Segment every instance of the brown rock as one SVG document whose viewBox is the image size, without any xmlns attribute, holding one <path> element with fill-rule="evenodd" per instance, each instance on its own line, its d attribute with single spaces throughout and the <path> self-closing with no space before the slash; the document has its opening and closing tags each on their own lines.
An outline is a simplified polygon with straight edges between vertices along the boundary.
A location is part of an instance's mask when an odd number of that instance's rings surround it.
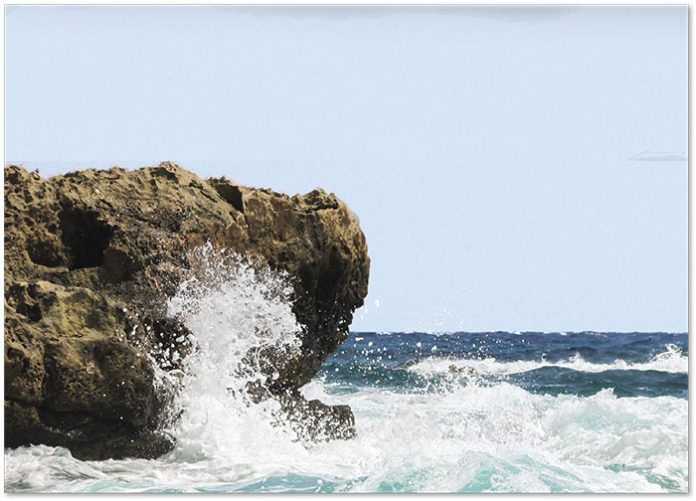
<svg viewBox="0 0 696 501">
<path fill-rule="evenodd" d="M 269 190 L 245 187 L 223 178 L 204 180 L 174 164 L 166 163 L 142 169 L 85 170 L 45 179 L 18 166 L 5 167 L 5 418 L 7 447 L 36 443 L 66 446 L 78 457 L 97 459 L 128 456 L 157 457 L 171 448 L 171 440 L 157 432 L 164 404 L 153 385 L 154 369 L 146 357 L 155 343 L 176 338 L 187 329 L 164 313 L 164 305 L 189 267 L 188 251 L 207 242 L 253 257 L 261 264 L 290 273 L 295 293 L 293 311 L 303 328 L 301 355 L 287 360 L 269 351 L 266 355 L 281 375 L 268 384 L 268 392 L 284 401 L 290 417 L 297 422 L 303 414 L 328 439 L 335 420 L 338 438 L 354 434 L 352 414 L 348 408 L 303 401 L 296 390 L 311 379 L 325 358 L 344 340 L 354 311 L 367 293 L 369 262 L 365 240 L 356 217 L 343 202 L 319 189 L 292 197 Z M 169 367 L 161 356 L 156 362 Z"/>
</svg>

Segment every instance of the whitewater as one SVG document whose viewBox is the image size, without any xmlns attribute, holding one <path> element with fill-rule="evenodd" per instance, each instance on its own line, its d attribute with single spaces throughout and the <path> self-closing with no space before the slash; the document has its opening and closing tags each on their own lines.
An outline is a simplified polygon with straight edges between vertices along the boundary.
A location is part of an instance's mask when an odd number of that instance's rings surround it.
<svg viewBox="0 0 696 501">
<path fill-rule="evenodd" d="M 79 461 L 67 449 L 36 445 L 5 450 L 5 490 L 9 492 L 579 492 L 686 492 L 688 488 L 688 336 L 684 333 L 352 333 L 302 391 L 307 398 L 352 406 L 358 435 L 352 440 L 311 443 L 278 420 L 279 408 L 272 400 L 252 405 L 239 389 L 262 378 L 252 370 L 239 370 L 248 348 L 273 346 L 293 357 L 301 330 L 291 311 L 291 290 L 284 275 L 256 269 L 235 258 L 225 264 L 206 258 L 207 263 L 186 281 L 167 305 L 170 314 L 182 317 L 198 350 L 187 359 L 182 373 L 159 371 L 159 384 L 175 391 L 167 432 L 177 439 L 175 450 L 156 460 Z"/>
</svg>

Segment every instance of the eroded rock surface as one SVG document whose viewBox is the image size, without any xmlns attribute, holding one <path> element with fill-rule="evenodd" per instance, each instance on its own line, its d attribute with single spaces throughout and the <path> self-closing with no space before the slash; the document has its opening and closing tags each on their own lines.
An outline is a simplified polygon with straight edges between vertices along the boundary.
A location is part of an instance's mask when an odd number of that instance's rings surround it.
<svg viewBox="0 0 696 501">
<path fill-rule="evenodd" d="M 308 420 L 318 438 L 347 438 L 354 434 L 352 412 L 346 407 L 304 401 L 296 390 L 311 379 L 325 358 L 345 339 L 353 313 L 367 293 L 369 261 L 365 239 L 355 215 L 339 198 L 320 190 L 292 197 L 269 190 L 244 187 L 224 178 L 204 180 L 172 163 L 139 169 L 84 170 L 45 179 L 18 166 L 5 167 L 5 445 L 11 447 L 33 443 L 67 446 L 78 458 L 157 457 L 172 448 L 172 441 L 157 431 L 165 401 L 153 385 L 154 369 L 147 355 L 157 343 L 180 338 L 186 327 L 166 315 L 164 306 L 189 267 L 188 251 L 208 242 L 254 258 L 259 263 L 291 274 L 294 291 L 293 312 L 303 328 L 300 356 L 283 358 L 267 353 L 275 373 L 266 391 L 280 400 L 290 420 Z M 172 361 L 158 355 L 156 363 L 169 368 Z"/>
</svg>

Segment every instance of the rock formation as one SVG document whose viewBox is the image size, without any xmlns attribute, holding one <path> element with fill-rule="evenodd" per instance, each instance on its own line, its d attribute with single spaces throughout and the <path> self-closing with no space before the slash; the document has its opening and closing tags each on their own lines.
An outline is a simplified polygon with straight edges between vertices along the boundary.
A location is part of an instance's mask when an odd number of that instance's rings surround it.
<svg viewBox="0 0 696 501">
<path fill-rule="evenodd" d="M 281 401 L 290 419 L 307 420 L 314 431 L 334 430 L 329 436 L 344 438 L 354 435 L 353 418 L 350 408 L 304 401 L 297 390 L 311 379 L 325 359 L 346 337 L 354 310 L 362 304 L 367 291 L 369 264 L 366 243 L 357 218 L 343 202 L 319 189 L 292 197 L 269 190 L 244 187 L 224 178 L 204 180 L 174 164 L 166 163 L 133 171 L 120 168 L 74 172 L 45 179 L 18 166 L 5 167 L 5 446 L 43 443 L 68 447 L 77 458 L 92 459 L 127 457 L 156 457 L 172 449 L 172 440 L 157 431 L 166 401 L 153 385 L 155 370 L 147 355 L 157 342 L 178 340 L 185 327 L 175 318 L 167 318 L 164 306 L 190 265 L 187 252 L 207 242 L 245 254 L 274 269 L 287 271 L 292 278 L 294 294 L 293 312 L 303 328 L 300 357 L 273 361 L 278 373 L 265 391 Z M 167 368 L 173 365 L 160 354 L 156 362 Z"/>
</svg>

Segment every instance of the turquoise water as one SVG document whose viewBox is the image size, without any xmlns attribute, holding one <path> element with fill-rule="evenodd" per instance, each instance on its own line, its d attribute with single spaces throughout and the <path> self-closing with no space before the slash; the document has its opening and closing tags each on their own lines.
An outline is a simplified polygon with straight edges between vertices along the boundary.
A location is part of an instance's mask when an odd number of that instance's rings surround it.
<svg viewBox="0 0 696 501">
<path fill-rule="evenodd" d="M 686 492 L 688 488 L 687 394 L 688 334 L 652 333 L 493 333 L 436 334 L 414 333 L 354 333 L 325 363 L 313 381 L 302 390 L 309 397 L 350 405 L 355 413 L 358 436 L 355 440 L 306 445 L 289 431 L 270 425 L 271 408 L 248 409 L 231 401 L 219 406 L 221 396 L 195 402 L 207 410 L 198 422 L 192 418 L 185 429 L 177 429 L 178 449 L 161 459 L 85 462 L 74 459 L 66 449 L 38 446 L 5 451 L 5 491 L 94 492 L 348 492 Z"/>
</svg>

